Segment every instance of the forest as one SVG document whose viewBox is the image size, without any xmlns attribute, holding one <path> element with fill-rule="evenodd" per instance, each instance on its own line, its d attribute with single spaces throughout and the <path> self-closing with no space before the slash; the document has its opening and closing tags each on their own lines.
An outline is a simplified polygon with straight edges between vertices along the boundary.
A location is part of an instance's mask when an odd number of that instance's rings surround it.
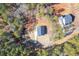
<svg viewBox="0 0 79 59">
<path fill-rule="evenodd" d="M 33 30 L 35 25 L 37 24 L 36 17 L 44 17 L 44 16 L 49 18 L 53 23 L 53 25 L 55 25 L 54 29 L 56 34 L 55 36 L 57 36 L 53 38 L 53 35 L 52 37 L 53 39 L 57 39 L 55 38 L 59 39 L 63 37 L 63 34 L 61 30 L 60 26 L 57 26 L 58 17 L 59 16 L 55 15 L 54 11 L 55 12 L 53 8 L 49 7 L 55 4 L 32 4 L 34 3 L 28 4 L 19 4 L 21 3 L 15 4 L 9 4 L 5 3 L 7 4 L 0 4 L 0 56 L 72 56 L 76 55 L 75 56 L 79 55 L 79 49 L 78 51 L 79 47 L 79 37 L 78 35 L 72 38 L 67 42 L 64 43 L 60 45 L 56 45 L 51 47 L 46 48 L 42 48 L 42 45 L 38 42 L 37 44 L 33 43 L 35 42 L 29 39 L 31 39 L 28 34 L 28 32 L 32 31 Z"/>
</svg>

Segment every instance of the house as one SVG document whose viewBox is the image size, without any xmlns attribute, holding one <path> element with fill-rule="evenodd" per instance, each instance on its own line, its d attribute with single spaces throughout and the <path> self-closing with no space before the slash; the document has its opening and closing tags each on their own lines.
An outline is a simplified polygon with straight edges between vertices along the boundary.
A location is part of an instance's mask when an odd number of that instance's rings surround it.
<svg viewBox="0 0 79 59">
<path fill-rule="evenodd" d="M 38 27 L 37 28 L 37 35 L 40 36 L 47 34 L 47 27 L 45 26 L 40 26 Z"/>
<path fill-rule="evenodd" d="M 62 28 L 66 27 L 66 26 L 71 24 L 72 23 L 74 19 L 73 15 L 69 14 L 67 15 L 63 15 L 59 17 L 59 22 Z"/>
<path fill-rule="evenodd" d="M 38 37 L 38 36 L 42 36 L 46 34 L 47 34 L 47 26 L 36 26 L 34 33 L 35 38 L 34 38 L 36 42 Z"/>
<path fill-rule="evenodd" d="M 74 21 L 74 16 L 72 14 L 68 14 L 66 15 L 60 16 L 59 18 L 59 22 L 62 28 L 64 33 L 65 33 L 65 36 L 73 32 L 72 22 Z"/>
</svg>

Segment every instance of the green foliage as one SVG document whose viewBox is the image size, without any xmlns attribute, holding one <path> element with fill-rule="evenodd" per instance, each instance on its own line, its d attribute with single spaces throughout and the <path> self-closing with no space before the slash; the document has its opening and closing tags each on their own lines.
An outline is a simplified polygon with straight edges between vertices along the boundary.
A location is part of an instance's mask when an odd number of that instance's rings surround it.
<svg viewBox="0 0 79 59">
<path fill-rule="evenodd" d="M 23 43 L 22 45 L 22 40 L 24 39 L 20 38 L 21 36 L 21 34 L 20 34 L 22 27 L 23 29 L 22 25 L 24 24 L 24 21 L 20 19 L 24 18 L 22 17 L 19 18 L 13 17 L 14 18 L 9 20 L 8 16 L 9 16 L 10 9 L 9 8 L 8 10 L 9 6 L 10 6 L 11 9 L 12 5 L 11 7 L 10 4 L 7 9 L 6 4 L 0 4 L 0 15 L 3 19 L 3 22 L 0 23 L 5 26 L 0 27 L 0 55 L 2 56 L 6 55 L 4 56 L 25 56 L 30 55 L 31 52 L 38 53 L 35 55 L 42 56 L 46 56 L 51 55 L 55 56 L 66 55 L 70 56 L 79 55 L 79 36 L 77 36 L 73 38 L 67 42 L 66 42 L 63 44 L 56 46 L 52 49 L 51 48 L 51 52 L 47 51 L 49 50 L 42 49 L 35 51 L 35 47 L 30 48 L 26 48 L 26 47 Z M 55 24 L 55 28 L 58 28 L 56 29 L 55 29 L 57 33 L 57 36 L 55 36 L 59 39 L 63 37 L 62 29 L 59 25 L 58 27 L 57 21 L 58 23 L 58 18 L 57 16 L 53 16 L 52 13 L 54 12 L 51 7 L 47 8 L 45 8 L 44 4 L 26 4 L 29 5 L 28 11 L 29 9 L 30 13 L 33 9 L 36 10 L 37 13 L 33 15 L 35 16 L 38 17 L 45 17 L 50 21 L 51 19 L 54 26 Z M 4 31 L 5 27 L 8 26 L 8 24 L 11 30 L 12 31 L 8 32 Z M 12 40 L 13 38 L 13 42 Z"/>
<path fill-rule="evenodd" d="M 76 51 L 72 46 L 67 43 L 65 43 L 64 46 L 64 52 L 65 54 L 73 56 L 76 55 L 76 53 L 75 55 Z"/>
<path fill-rule="evenodd" d="M 57 25 L 52 27 L 54 28 L 54 27 L 56 28 L 52 31 L 56 34 L 55 35 L 54 39 L 57 40 L 61 39 L 65 36 L 64 35 L 63 31 L 60 25 L 56 24 Z"/>
<path fill-rule="evenodd" d="M 38 51 L 37 54 L 39 56 L 47 56 L 48 55 L 48 51 L 42 49 Z"/>
<path fill-rule="evenodd" d="M 25 56 L 29 54 L 29 52 L 27 52 L 27 49 L 23 48 L 22 45 L 17 47 L 12 47 L 8 45 L 9 46 L 5 45 L 0 51 L 0 55 L 5 56 L 3 55 L 8 56 Z"/>
<path fill-rule="evenodd" d="M 3 33 L 3 30 L 1 28 L 0 31 L 0 37 Z"/>
<path fill-rule="evenodd" d="M 53 8 L 49 7 L 48 8 L 47 13 L 50 15 L 52 15 L 54 11 L 53 12 Z"/>
<path fill-rule="evenodd" d="M 58 16 L 54 16 L 52 21 L 57 22 L 58 22 Z"/>
<path fill-rule="evenodd" d="M 45 8 L 44 8 L 43 4 L 37 4 L 37 12 L 36 17 L 43 17 L 44 15 Z"/>
<path fill-rule="evenodd" d="M 52 49 L 51 54 L 54 56 L 60 56 L 61 54 L 62 52 L 63 54 L 62 46 L 58 45 L 60 46 L 56 46 Z"/>
<path fill-rule="evenodd" d="M 67 42 L 63 44 L 56 46 L 52 49 L 52 55 L 58 56 L 59 55 L 64 55 L 71 56 L 75 56 L 79 55 L 79 42 L 78 44 L 79 40 L 79 36 L 76 36 Z M 63 46 L 62 47 L 62 45 L 63 45 Z"/>
<path fill-rule="evenodd" d="M 5 12 L 6 8 L 7 7 L 3 4 L 0 4 L 0 13 L 1 13 Z"/>
<path fill-rule="evenodd" d="M 36 7 L 37 11 L 36 17 L 42 17 L 47 16 L 51 17 L 53 13 L 53 9 L 50 7 L 45 7 L 45 4 L 37 4 L 37 9 Z"/>
</svg>

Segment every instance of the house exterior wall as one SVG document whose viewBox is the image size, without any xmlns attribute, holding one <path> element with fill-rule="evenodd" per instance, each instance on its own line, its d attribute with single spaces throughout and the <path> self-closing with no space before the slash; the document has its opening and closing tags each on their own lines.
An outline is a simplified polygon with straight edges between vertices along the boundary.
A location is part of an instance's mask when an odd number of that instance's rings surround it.
<svg viewBox="0 0 79 59">
<path fill-rule="evenodd" d="M 37 28 L 36 26 L 34 31 L 35 41 L 36 41 L 38 36 L 37 33 Z"/>
<path fill-rule="evenodd" d="M 64 25 L 65 21 L 64 23 L 62 19 L 63 19 L 63 17 L 59 17 L 59 19 L 58 19 L 60 24 L 63 29 Z"/>
</svg>

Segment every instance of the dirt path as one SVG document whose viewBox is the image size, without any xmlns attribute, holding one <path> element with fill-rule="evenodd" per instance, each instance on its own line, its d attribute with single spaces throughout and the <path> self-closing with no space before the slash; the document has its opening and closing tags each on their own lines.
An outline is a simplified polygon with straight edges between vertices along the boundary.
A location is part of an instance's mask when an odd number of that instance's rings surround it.
<svg viewBox="0 0 79 59">
<path fill-rule="evenodd" d="M 66 42 L 75 36 L 79 34 L 79 28 L 77 29 L 71 34 L 62 39 L 56 41 L 51 45 L 58 45 Z"/>
</svg>

